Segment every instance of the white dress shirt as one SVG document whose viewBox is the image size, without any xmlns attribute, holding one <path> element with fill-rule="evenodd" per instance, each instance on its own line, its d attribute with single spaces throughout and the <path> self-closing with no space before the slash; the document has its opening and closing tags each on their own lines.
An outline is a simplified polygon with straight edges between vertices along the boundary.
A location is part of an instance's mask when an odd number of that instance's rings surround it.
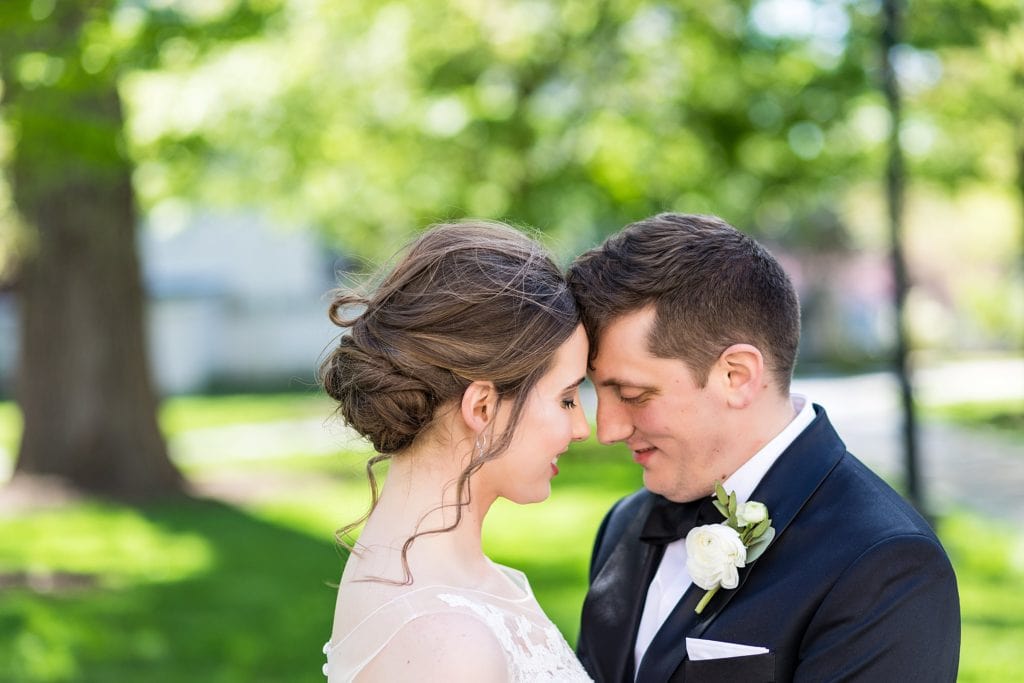
<svg viewBox="0 0 1024 683">
<path fill-rule="evenodd" d="M 635 676 L 643 657 L 661 626 L 692 583 L 691 578 L 686 568 L 687 555 L 684 538 L 667 544 L 656 573 L 648 589 L 635 644 Z M 723 483 L 724 489 L 735 493 L 739 502 L 745 502 L 777 459 L 813 420 L 815 415 L 811 402 L 801 395 L 791 393 L 791 399 L 796 415 L 783 430 L 756 453 Z"/>
</svg>

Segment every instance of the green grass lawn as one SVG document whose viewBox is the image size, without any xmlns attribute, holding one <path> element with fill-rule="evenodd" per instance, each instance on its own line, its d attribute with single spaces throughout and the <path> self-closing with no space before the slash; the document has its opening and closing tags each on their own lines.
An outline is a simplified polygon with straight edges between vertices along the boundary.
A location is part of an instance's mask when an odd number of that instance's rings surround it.
<svg viewBox="0 0 1024 683">
<path fill-rule="evenodd" d="M 317 390 L 311 389 L 305 393 L 282 393 L 170 397 L 162 402 L 159 417 L 162 430 L 170 439 L 187 430 L 191 430 L 240 424 L 308 418 L 328 418 L 336 404 Z"/>
<path fill-rule="evenodd" d="M 103 502 L 88 502 L 0 519 L 0 681 L 41 682 L 200 681 L 320 681 L 321 646 L 329 635 L 336 591 L 328 585 L 340 576 L 343 556 L 331 541 L 333 530 L 362 511 L 367 495 L 358 470 L 362 455 L 355 453 L 329 457 L 297 457 L 192 467 L 191 477 L 258 476 L 278 486 L 274 493 L 235 506 L 209 500 L 178 500 L 136 508 Z M 591 542 L 602 515 L 615 499 L 639 485 L 639 472 L 621 450 L 600 448 L 591 443 L 577 445 L 562 459 L 551 499 L 543 504 L 521 507 L 499 502 L 486 522 L 485 545 L 493 560 L 526 570 L 544 608 L 572 642 L 577 632 Z M 937 525 L 958 573 L 963 613 L 962 681 L 1024 681 L 1024 664 L 1018 654 L 1024 634 L 1024 540 L 1020 531 L 958 510 Z M 215 408 L 207 423 L 226 424 L 235 408 Z M 177 418 L 191 426 L 187 404 Z"/>
<path fill-rule="evenodd" d="M 994 400 L 947 404 L 923 407 L 926 416 L 969 428 L 1003 435 L 1024 445 L 1024 400 L 1002 399 Z"/>
</svg>

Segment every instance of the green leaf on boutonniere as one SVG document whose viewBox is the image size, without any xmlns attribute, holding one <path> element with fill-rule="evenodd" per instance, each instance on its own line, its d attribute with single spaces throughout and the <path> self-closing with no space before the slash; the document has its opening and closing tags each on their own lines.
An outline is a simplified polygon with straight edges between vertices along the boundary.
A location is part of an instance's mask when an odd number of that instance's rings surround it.
<svg viewBox="0 0 1024 683">
<path fill-rule="evenodd" d="M 713 503 L 716 509 L 724 518 L 729 519 L 729 496 L 720 483 L 716 481 L 715 486 L 715 496 L 716 500 Z"/>
<path fill-rule="evenodd" d="M 775 536 L 775 529 L 769 525 L 766 530 L 747 547 L 746 558 L 746 563 L 749 564 L 758 558 L 766 549 Z M 770 519 L 765 521 L 770 523 Z"/>
<path fill-rule="evenodd" d="M 771 526 L 771 521 L 772 521 L 770 517 L 766 517 L 766 518 L 756 525 L 752 531 L 751 536 L 753 539 L 757 539 L 761 537 Z"/>
<path fill-rule="evenodd" d="M 716 481 L 715 484 L 715 495 L 719 503 L 723 506 L 727 508 L 729 501 L 729 496 L 720 482 Z"/>
</svg>

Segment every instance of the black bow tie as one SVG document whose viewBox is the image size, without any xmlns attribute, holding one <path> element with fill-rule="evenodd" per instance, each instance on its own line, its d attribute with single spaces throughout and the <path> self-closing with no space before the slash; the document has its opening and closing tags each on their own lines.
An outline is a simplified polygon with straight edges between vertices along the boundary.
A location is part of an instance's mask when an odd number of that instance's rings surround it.
<svg viewBox="0 0 1024 683">
<path fill-rule="evenodd" d="M 683 538 L 696 526 L 724 522 L 722 514 L 714 507 L 714 497 L 703 497 L 694 501 L 683 503 L 677 503 L 661 498 L 652 506 L 639 537 L 641 541 L 652 544 L 666 544 Z"/>
</svg>

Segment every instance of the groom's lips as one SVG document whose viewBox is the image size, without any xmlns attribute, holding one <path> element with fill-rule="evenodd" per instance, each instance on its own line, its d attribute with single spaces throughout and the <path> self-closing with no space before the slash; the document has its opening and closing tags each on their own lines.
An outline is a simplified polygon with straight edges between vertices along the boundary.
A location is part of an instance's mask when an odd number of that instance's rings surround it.
<svg viewBox="0 0 1024 683">
<path fill-rule="evenodd" d="M 656 449 L 655 447 L 647 447 L 639 449 L 633 449 L 633 460 L 642 466 L 646 465 L 652 454 Z"/>
</svg>

